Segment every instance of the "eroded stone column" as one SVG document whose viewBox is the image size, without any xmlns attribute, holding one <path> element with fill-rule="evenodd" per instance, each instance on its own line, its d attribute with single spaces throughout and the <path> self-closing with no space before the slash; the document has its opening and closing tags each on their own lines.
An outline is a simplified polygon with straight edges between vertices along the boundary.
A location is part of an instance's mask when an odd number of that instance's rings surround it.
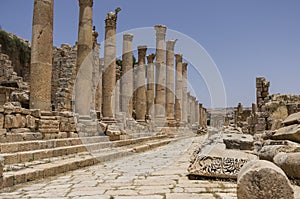
<svg viewBox="0 0 300 199">
<path fill-rule="evenodd" d="M 136 120 L 139 122 L 145 122 L 145 118 L 147 109 L 146 96 L 145 76 L 145 66 L 146 68 L 145 62 L 146 56 L 147 46 L 138 46 L 138 58 L 137 77 L 137 86 L 135 89 L 137 93 L 136 100 Z"/>
<path fill-rule="evenodd" d="M 153 28 L 155 28 L 156 34 L 156 90 L 155 105 L 156 103 L 155 117 L 164 119 L 165 117 L 165 109 L 166 93 L 165 89 L 166 83 L 166 77 L 165 56 L 165 39 L 167 27 L 163 25 L 157 25 Z M 162 123 L 164 123 L 163 120 Z"/>
<path fill-rule="evenodd" d="M 131 118 L 133 109 L 132 100 L 131 98 L 133 94 L 133 60 L 132 45 L 133 35 L 131 34 L 124 34 L 123 37 L 123 43 L 122 64 L 122 68 L 121 91 L 122 89 L 121 98 L 121 112 L 125 112 L 127 118 Z"/>
<path fill-rule="evenodd" d="M 182 119 L 182 102 L 183 102 L 182 98 L 183 94 L 182 87 L 182 54 L 177 54 L 175 55 L 176 61 L 176 73 L 175 90 L 175 119 L 177 123 L 179 126 Z"/>
<path fill-rule="evenodd" d="M 34 4 L 32 30 L 31 61 L 30 78 L 30 109 L 40 109 L 46 111 L 51 111 L 51 89 L 52 67 L 52 63 L 53 31 L 53 10 L 54 4 L 53 0 L 35 0 Z"/>
<path fill-rule="evenodd" d="M 148 62 L 147 69 L 147 116 L 150 120 L 154 115 L 152 114 L 154 113 L 153 109 L 154 109 L 155 89 L 154 71 L 154 64 L 155 54 L 151 54 L 147 56 L 147 64 Z"/>
<path fill-rule="evenodd" d="M 188 106 L 187 108 L 188 104 L 187 91 L 187 65 L 189 65 L 185 62 L 183 63 L 182 64 L 182 121 L 184 125 L 188 123 L 188 114 L 187 116 L 188 112 L 187 112 L 188 110 Z"/>
<path fill-rule="evenodd" d="M 80 11 L 79 18 L 78 35 L 77 48 L 76 73 L 77 75 L 75 83 L 75 112 L 82 116 L 90 116 L 91 103 L 92 99 L 92 86 L 93 60 L 93 55 L 92 51 L 93 45 L 93 35 L 92 16 L 92 12 L 93 0 L 79 0 Z"/>
<path fill-rule="evenodd" d="M 116 83 L 116 30 L 117 16 L 118 12 L 122 9 L 118 8 L 113 12 L 109 12 L 107 15 L 105 22 L 105 36 L 104 59 L 104 67 L 102 81 L 103 79 L 102 87 L 103 85 L 102 94 L 103 96 L 102 101 L 103 99 L 102 106 L 103 120 L 106 121 L 113 121 L 114 119 L 113 108 L 113 93 Z"/>
<path fill-rule="evenodd" d="M 175 97 L 174 92 L 175 94 L 174 81 L 174 47 L 177 40 L 170 40 L 166 42 L 166 68 L 166 86 L 167 84 L 166 91 L 166 112 L 168 125 L 169 127 L 173 127 L 176 126 L 175 115 Z"/>
</svg>

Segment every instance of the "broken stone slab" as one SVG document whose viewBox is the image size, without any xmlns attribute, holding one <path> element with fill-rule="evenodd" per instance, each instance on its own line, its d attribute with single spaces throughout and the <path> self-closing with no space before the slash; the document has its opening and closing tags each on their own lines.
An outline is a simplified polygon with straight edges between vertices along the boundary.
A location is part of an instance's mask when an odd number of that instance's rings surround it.
<svg viewBox="0 0 300 199">
<path fill-rule="evenodd" d="M 284 126 L 287 126 L 295 124 L 300 124 L 300 112 L 296 112 L 298 113 L 294 113 L 288 116 L 282 123 Z"/>
<path fill-rule="evenodd" d="M 253 136 L 248 134 L 243 134 L 232 133 L 228 134 L 224 134 L 223 137 L 223 141 L 226 146 L 226 149 L 232 149 L 249 150 L 253 150 L 253 145 L 254 143 Z"/>
<path fill-rule="evenodd" d="M 228 149 L 227 150 L 225 144 L 218 143 L 207 146 L 203 149 L 196 155 L 194 155 L 194 159 L 189 166 L 188 171 L 190 175 L 199 176 L 218 178 L 227 178 L 236 179 L 239 172 L 243 165 L 247 162 L 251 160 L 257 159 L 257 156 L 238 150 Z"/>
<path fill-rule="evenodd" d="M 299 167 L 300 163 L 300 152 L 292 153 L 287 153 L 281 152 L 276 155 L 273 160 L 275 164 L 281 168 L 290 178 L 296 179 L 300 179 L 300 171 Z"/>
<path fill-rule="evenodd" d="M 238 199 L 265 199 L 269 198 L 276 199 L 294 199 L 294 192 L 292 187 L 287 177 L 282 169 L 281 169 L 273 163 L 265 160 L 253 160 L 244 165 L 240 171 L 238 175 L 237 188 L 237 195 Z"/>
<path fill-rule="evenodd" d="M 295 124 L 293 125 L 288 126 L 278 129 L 275 134 L 271 136 L 271 139 L 280 140 L 287 140 L 294 141 L 300 143 L 300 125 Z"/>
</svg>

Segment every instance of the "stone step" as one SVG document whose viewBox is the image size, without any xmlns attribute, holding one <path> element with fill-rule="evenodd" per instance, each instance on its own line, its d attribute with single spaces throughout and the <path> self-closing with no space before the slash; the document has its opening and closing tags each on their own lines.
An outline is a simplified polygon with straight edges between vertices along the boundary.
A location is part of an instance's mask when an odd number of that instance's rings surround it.
<svg viewBox="0 0 300 199">
<path fill-rule="evenodd" d="M 87 143 L 89 142 L 82 141 L 83 143 L 78 145 L 57 147 L 47 149 L 43 149 L 31 150 L 13 153 L 2 153 L 1 156 L 3 157 L 5 165 L 14 164 L 33 161 L 35 160 L 39 160 L 47 158 L 56 157 L 66 155 L 74 154 L 88 151 L 92 151 L 93 152 L 98 151 L 104 148 L 113 147 L 118 147 L 140 143 L 146 142 L 151 140 L 155 140 L 165 138 L 165 136 L 152 136 L 154 137 L 149 137 L 133 139 L 125 140 L 121 140 L 113 142 Z"/>
<path fill-rule="evenodd" d="M 7 132 L 7 133 L 0 135 L 0 143 L 20 142 L 23 141 L 41 140 L 43 139 L 43 135 L 39 132 L 33 132 L 17 133 Z"/>
<path fill-rule="evenodd" d="M 172 141 L 176 141 L 180 138 L 165 138 L 159 141 L 155 140 L 149 140 L 145 143 L 138 142 L 133 145 L 128 145 L 120 147 L 114 148 L 109 148 L 102 150 L 97 153 L 90 154 L 86 152 L 80 153 L 75 154 L 71 156 L 62 156 L 58 158 L 52 158 L 44 160 L 44 162 L 40 161 L 40 164 L 24 165 L 24 168 L 16 171 L 5 171 L 3 174 L 3 187 L 10 187 L 14 185 L 47 177 L 52 176 L 69 171 L 75 170 L 80 168 L 93 165 L 102 162 L 113 160 L 122 157 L 130 155 L 135 153 L 142 152 L 170 143 Z"/>
<path fill-rule="evenodd" d="M 46 149 L 58 147 L 67 146 L 79 145 L 83 143 L 91 143 L 108 142 L 110 137 L 106 136 L 95 136 L 93 137 L 89 137 L 69 138 L 58 139 L 40 140 L 23 141 L 19 142 L 1 143 L 0 144 L 0 153 L 11 153 L 29 151 L 31 150 Z"/>
</svg>

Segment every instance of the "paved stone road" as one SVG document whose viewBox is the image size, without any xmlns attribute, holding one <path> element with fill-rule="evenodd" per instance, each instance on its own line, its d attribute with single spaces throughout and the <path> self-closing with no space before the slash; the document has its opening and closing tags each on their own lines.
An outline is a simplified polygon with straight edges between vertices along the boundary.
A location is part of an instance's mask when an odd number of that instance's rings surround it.
<svg viewBox="0 0 300 199">
<path fill-rule="evenodd" d="M 123 199 L 138 199 L 142 198 L 149 199 L 190 199 L 197 198 L 205 199 L 220 198 L 229 199 L 236 198 L 236 184 L 232 182 L 188 180 L 186 176 L 190 155 L 203 139 L 203 137 L 183 139 L 158 148 L 154 150 L 121 158 L 117 160 L 100 164 L 86 168 L 66 173 L 66 174 L 27 184 L 16 186 L 16 189 L 10 192 L 0 193 L 0 198 L 72 198 Z"/>
</svg>

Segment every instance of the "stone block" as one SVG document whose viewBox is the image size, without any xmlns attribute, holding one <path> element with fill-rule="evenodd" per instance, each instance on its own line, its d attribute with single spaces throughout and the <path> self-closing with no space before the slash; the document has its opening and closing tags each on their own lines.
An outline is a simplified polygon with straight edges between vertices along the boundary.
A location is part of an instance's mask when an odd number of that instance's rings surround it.
<svg viewBox="0 0 300 199">
<path fill-rule="evenodd" d="M 224 134 L 223 137 L 223 141 L 226 146 L 226 149 L 232 149 L 249 150 L 253 150 L 253 142 L 254 144 L 253 136 L 248 134 Z"/>
<path fill-rule="evenodd" d="M 19 122 L 16 117 L 15 115 L 5 115 L 4 129 L 5 128 L 9 128 L 7 129 L 14 128 L 18 128 L 19 126 Z"/>
<path fill-rule="evenodd" d="M 30 115 L 26 115 L 26 127 L 30 128 L 32 130 L 38 129 L 37 128 L 38 119 L 37 119 L 34 117 Z"/>
<path fill-rule="evenodd" d="M 204 142 L 200 148 L 196 150 L 192 156 L 192 160 L 190 165 L 188 169 L 189 174 L 192 175 L 209 177 L 218 178 L 231 178 L 236 179 L 239 172 L 242 166 L 247 162 L 251 160 L 257 159 L 257 156 L 247 153 L 245 153 L 239 150 L 226 149 L 226 145 L 222 143 L 222 139 L 218 138 L 214 140 L 210 139 Z"/>
<path fill-rule="evenodd" d="M 286 199 L 294 199 L 294 192 L 292 187 L 287 177 L 283 171 L 278 167 L 274 164 L 268 161 L 262 160 L 255 160 L 251 161 L 244 165 L 238 175 L 237 188 L 237 195 L 238 199 L 262 199 L 266 198 L 279 199 L 285 198 Z"/>
<path fill-rule="evenodd" d="M 4 128 L 4 117 L 5 119 L 4 114 L 0 113 L 0 129 L 3 128 Z"/>
<path fill-rule="evenodd" d="M 278 129 L 276 132 L 271 138 L 277 140 L 287 140 L 294 141 L 300 143 L 300 125 L 296 124 L 288 126 Z"/>
<path fill-rule="evenodd" d="M 293 114 L 292 114 L 287 117 L 282 123 L 285 127 L 286 126 L 296 124 L 300 124 L 300 112 L 298 112 Z"/>
<path fill-rule="evenodd" d="M 300 179 L 300 171 L 299 167 L 300 163 L 300 152 L 292 153 L 287 153 L 281 152 L 276 155 L 273 160 L 275 164 L 281 168 L 290 178 L 296 179 Z"/>
<path fill-rule="evenodd" d="M 38 109 L 30 109 L 31 114 L 33 117 L 40 118 L 41 116 L 41 111 Z"/>
</svg>

